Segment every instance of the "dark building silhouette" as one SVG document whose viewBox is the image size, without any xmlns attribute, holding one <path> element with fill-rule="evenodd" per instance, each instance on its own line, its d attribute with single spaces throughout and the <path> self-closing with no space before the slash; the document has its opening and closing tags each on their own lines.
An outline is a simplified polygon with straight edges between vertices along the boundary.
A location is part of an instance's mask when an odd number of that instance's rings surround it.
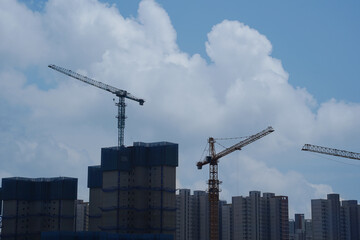
<svg viewBox="0 0 360 240">
<path fill-rule="evenodd" d="M 288 201 L 288 196 L 277 196 L 273 193 L 263 193 L 262 198 L 260 191 L 250 191 L 249 196 L 245 197 L 240 196 L 232 198 L 233 222 L 233 239 L 246 240 L 272 240 L 289 239 Z"/>
<path fill-rule="evenodd" d="M 341 233 L 342 239 L 355 239 L 359 240 L 360 238 L 360 207 L 358 204 L 357 200 L 344 200 L 343 202 L 342 200 L 341 213 Z"/>
<path fill-rule="evenodd" d="M 42 231 L 75 231 L 75 213 L 77 194 L 77 179 L 64 177 L 50 178 L 28 178 L 14 177 L 12 178 L 3 178 L 1 191 L 3 205 L 2 218 L 2 224 L 1 239 L 32 240 L 40 240 Z"/>
<path fill-rule="evenodd" d="M 219 240 L 225 240 L 257 239 L 260 240 L 274 240 L 289 239 L 288 199 L 288 196 L 277 196 L 273 193 L 264 193 L 262 197 L 260 191 L 251 191 L 247 197 L 237 196 L 232 198 L 232 204 L 228 204 L 224 201 L 219 201 L 219 223 L 220 229 Z M 190 195 L 190 189 L 180 189 L 177 198 L 177 229 L 176 240 L 209 240 L 209 201 L 208 196 L 205 191 L 194 191 L 194 195 Z"/>
<path fill-rule="evenodd" d="M 356 200 L 349 200 L 340 202 L 340 198 L 339 194 L 327 194 L 327 199 L 314 199 L 311 201 L 312 215 L 313 240 L 321 239 L 325 239 L 334 240 L 341 239 L 348 240 L 359 239 L 360 233 L 360 227 L 359 223 L 360 215 L 360 207 Z"/>
<path fill-rule="evenodd" d="M 88 187 L 90 188 L 89 207 L 89 231 L 101 231 L 115 233 L 132 233 L 143 234 L 147 233 L 158 234 L 168 234 L 175 235 L 176 225 L 176 201 L 175 197 L 176 185 L 176 168 L 178 165 L 178 145 L 173 143 L 164 142 L 152 143 L 143 143 L 139 142 L 129 147 L 117 147 L 103 148 L 101 152 L 101 166 L 90 166 L 88 169 Z"/>
<path fill-rule="evenodd" d="M 172 240 L 174 239 L 172 235 L 160 234 L 119 234 L 103 232 L 43 232 L 42 235 L 41 240 Z"/>
<path fill-rule="evenodd" d="M 179 189 L 178 195 L 176 195 L 177 206 L 176 219 L 176 240 L 209 240 L 209 199 L 208 194 L 204 191 L 194 191 L 192 196 L 190 189 Z"/>
<path fill-rule="evenodd" d="M 89 202 L 85 202 L 82 200 L 77 200 L 76 203 L 76 230 L 77 232 L 88 231 L 89 219 L 88 221 L 89 209 Z"/>
</svg>

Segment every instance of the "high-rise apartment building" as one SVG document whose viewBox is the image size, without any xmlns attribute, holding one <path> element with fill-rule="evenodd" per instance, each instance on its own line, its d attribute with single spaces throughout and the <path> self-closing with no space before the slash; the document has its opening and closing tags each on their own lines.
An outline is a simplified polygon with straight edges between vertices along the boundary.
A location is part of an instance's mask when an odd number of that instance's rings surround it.
<svg viewBox="0 0 360 240">
<path fill-rule="evenodd" d="M 176 219 L 176 240 L 209 240 L 209 213 L 208 194 L 204 191 L 194 191 L 194 195 L 191 195 L 190 189 L 180 189 L 178 194 L 176 197 L 177 204 Z"/>
<path fill-rule="evenodd" d="M 272 193 L 264 193 L 262 198 L 259 191 L 251 191 L 248 197 L 243 197 L 241 196 L 232 198 L 233 224 L 233 239 L 246 240 L 270 240 L 289 239 L 288 205 L 288 198 L 285 196 L 276 196 Z"/>
<path fill-rule="evenodd" d="M 305 232 L 305 219 L 304 214 L 298 214 L 300 213 L 296 214 L 295 215 L 295 232 L 297 232 L 297 230 L 303 232 Z"/>
<path fill-rule="evenodd" d="M 76 230 L 77 232 L 84 231 L 88 231 L 89 221 L 88 214 L 89 216 L 89 203 L 82 200 L 77 200 L 76 203 Z"/>
<path fill-rule="evenodd" d="M 330 223 L 329 216 L 329 204 L 328 200 L 324 199 L 312 199 L 311 202 L 312 225 L 313 229 L 313 239 L 315 240 L 326 239 L 330 239 L 330 230 L 329 221 Z"/>
<path fill-rule="evenodd" d="M 340 235 L 341 231 L 340 226 L 341 222 L 340 217 L 340 198 L 339 194 L 328 194 L 327 197 L 329 204 L 329 219 L 330 235 L 330 239 L 340 239 Z"/>
<path fill-rule="evenodd" d="M 234 239 L 260 239 L 260 195 L 260 191 L 251 191 L 248 197 L 239 196 L 235 197 L 232 197 L 233 215 L 233 235 Z"/>
<path fill-rule="evenodd" d="M 208 194 L 204 191 L 194 191 L 193 201 L 194 207 L 194 225 L 197 229 L 194 233 L 194 239 L 203 240 L 208 240 L 210 231 L 209 227 L 210 223 L 209 208 L 209 198 Z"/>
<path fill-rule="evenodd" d="M 359 233 L 360 208 L 356 200 L 342 201 L 340 204 L 340 199 L 339 194 L 328 194 L 326 199 L 314 199 L 311 201 L 312 217 L 313 240 L 324 239 L 334 240 L 337 239 L 359 239 L 360 231 Z"/>
<path fill-rule="evenodd" d="M 88 169 L 88 187 L 90 188 L 89 199 L 89 231 L 101 231 L 117 233 L 158 233 L 175 235 L 176 225 L 176 201 L 175 196 L 176 168 L 178 165 L 178 145 L 173 143 L 164 142 L 152 143 L 143 143 L 139 142 L 129 147 L 117 147 L 103 148 L 101 152 L 101 166 L 90 166 Z"/>
<path fill-rule="evenodd" d="M 312 230 L 312 220 L 310 219 L 305 219 L 305 239 L 307 240 L 311 240 L 313 239 Z"/>
<path fill-rule="evenodd" d="M 270 226 L 270 240 L 286 240 L 289 238 L 288 213 L 288 197 L 286 196 L 275 196 L 269 199 L 270 203 L 270 220 L 269 218 Z"/>
<path fill-rule="evenodd" d="M 255 239 L 268 240 L 276 240 L 289 239 L 288 198 L 285 196 L 277 196 L 273 193 L 264 193 L 262 197 L 260 191 L 251 191 L 248 197 L 239 196 L 232 198 L 232 204 L 227 204 L 226 201 L 219 201 L 219 240 L 251 240 Z M 204 191 L 194 191 L 194 195 L 191 195 L 190 189 L 180 189 L 177 198 L 177 229 L 176 240 L 209 240 L 209 203 L 208 194 Z"/>
<path fill-rule="evenodd" d="M 194 208 L 192 199 L 190 189 L 180 189 L 178 195 L 176 195 L 176 209 L 177 207 L 176 216 L 176 239 L 179 240 L 189 240 L 193 239 L 193 234 L 195 229 L 193 227 L 193 218 L 194 220 L 193 212 Z"/>
<path fill-rule="evenodd" d="M 299 214 L 295 214 L 294 231 L 294 239 L 297 240 L 305 240 L 305 218 L 304 214 L 297 213 Z"/>
<path fill-rule="evenodd" d="M 295 214 L 295 220 L 289 220 L 289 240 L 311 240 L 312 238 L 312 223 L 311 219 L 305 219 L 305 218 L 304 214 Z"/>
<path fill-rule="evenodd" d="M 232 204 L 225 204 L 220 207 L 222 208 L 221 215 L 221 227 L 220 232 L 221 234 L 220 239 L 223 240 L 232 240 L 233 223 L 232 216 Z"/>
<path fill-rule="evenodd" d="M 312 219 L 313 233 L 313 239 L 317 240 L 318 239 L 326 239 L 333 240 L 340 239 L 340 205 L 339 194 L 328 194 L 326 199 L 315 199 L 311 200 Z"/>
<path fill-rule="evenodd" d="M 342 239 L 350 240 L 351 239 L 355 239 L 359 240 L 360 238 L 360 204 L 359 206 L 357 200 L 345 200 L 340 203 L 342 203 L 341 210 L 341 233 Z"/>
<path fill-rule="evenodd" d="M 222 211 L 223 209 L 222 207 L 228 203 L 224 200 L 219 200 L 218 205 L 218 211 L 219 209 L 218 216 L 219 220 L 218 222 L 219 236 L 219 240 L 222 240 L 222 236 L 223 222 L 223 215 Z"/>
<path fill-rule="evenodd" d="M 295 238 L 295 223 L 294 219 L 289 219 L 289 240 L 294 240 Z"/>
<path fill-rule="evenodd" d="M 2 217 L 2 224 L 1 239 L 32 240 L 40 240 L 42 231 L 75 231 L 75 214 L 77 194 L 77 179 L 64 177 L 52 178 L 28 178 L 14 177 L 12 178 L 2 178 L 2 202 L 3 206 Z"/>
<path fill-rule="evenodd" d="M 85 232 L 43 232 L 41 236 L 41 240 L 174 240 L 173 236 L 169 234 L 118 234 L 114 233 L 102 232 L 96 231 L 98 232 L 83 231 Z"/>
</svg>

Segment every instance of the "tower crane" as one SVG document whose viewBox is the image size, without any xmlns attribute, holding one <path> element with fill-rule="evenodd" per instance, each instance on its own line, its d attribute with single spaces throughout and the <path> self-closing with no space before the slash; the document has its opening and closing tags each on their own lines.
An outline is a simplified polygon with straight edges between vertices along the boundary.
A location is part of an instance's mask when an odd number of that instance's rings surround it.
<svg viewBox="0 0 360 240">
<path fill-rule="evenodd" d="M 341 150 L 325 147 L 318 146 L 309 144 L 305 144 L 302 149 L 304 151 L 309 151 L 324 154 L 342 157 L 351 159 L 360 160 L 360 153 L 351 152 L 343 150 Z"/>
<path fill-rule="evenodd" d="M 124 146 L 124 132 L 126 115 L 125 114 L 125 109 L 126 105 L 125 102 L 125 98 L 130 99 L 137 102 L 141 105 L 143 105 L 145 101 L 132 95 L 128 92 L 109 85 L 95 80 L 72 71 L 52 64 L 47 66 L 48 67 L 64 74 L 81 81 L 99 88 L 109 92 L 116 95 L 120 99 L 115 104 L 118 108 L 118 114 L 116 117 L 118 120 L 118 147 Z"/>
<path fill-rule="evenodd" d="M 218 165 L 219 159 L 237 150 L 241 150 L 245 146 L 269 134 L 275 130 L 271 126 L 258 133 L 248 137 L 236 144 L 216 154 L 214 143 L 215 145 L 215 139 L 211 137 L 208 139 L 209 147 L 209 155 L 202 161 L 197 162 L 197 168 L 201 170 L 204 165 L 209 164 L 209 172 L 208 189 L 210 209 L 210 240 L 219 240 L 219 221 L 218 217 L 219 209 L 218 211 L 219 195 L 219 188 L 220 182 L 218 179 Z"/>
</svg>

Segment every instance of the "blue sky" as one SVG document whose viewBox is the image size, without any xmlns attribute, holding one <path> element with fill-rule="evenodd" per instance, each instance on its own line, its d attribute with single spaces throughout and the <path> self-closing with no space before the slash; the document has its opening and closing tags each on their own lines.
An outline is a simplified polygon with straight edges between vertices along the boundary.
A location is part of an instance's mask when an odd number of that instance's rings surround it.
<svg viewBox="0 0 360 240">
<path fill-rule="evenodd" d="M 285 69 L 290 75 L 289 82 L 296 86 L 304 87 L 315 96 L 317 100 L 321 102 L 334 98 L 350 102 L 360 102 L 359 60 L 360 48 L 359 42 L 360 36 L 360 2 L 352 0 L 347 2 L 333 0 L 327 1 L 288 1 L 284 0 L 266 1 L 262 0 L 252 1 L 242 1 L 230 0 L 226 2 L 198 0 L 171 1 L 159 0 L 158 2 L 168 13 L 177 32 L 177 43 L 182 50 L 191 54 L 199 53 L 208 60 L 204 44 L 207 38 L 207 34 L 213 26 L 225 19 L 241 21 L 265 35 L 273 44 L 273 56 L 281 60 Z M 103 3 L 116 4 L 121 14 L 126 17 L 136 17 L 139 0 L 101 0 Z M 44 3 L 24 1 L 34 10 L 41 11 Z"/>
<path fill-rule="evenodd" d="M 100 147 L 116 145 L 116 109 L 113 105 L 112 95 L 69 78 L 48 68 L 47 64 L 56 64 L 130 92 L 146 101 L 143 107 L 128 101 L 124 143 L 130 145 L 135 141 L 168 141 L 180 143 L 180 163 L 177 173 L 178 188 L 205 189 L 208 170 L 197 171 L 195 164 L 201 156 L 208 137 L 228 137 L 249 136 L 271 125 L 275 132 L 220 161 L 220 178 L 223 182 L 221 197 L 229 201 L 234 195 L 247 195 L 248 191 L 256 190 L 290 196 L 290 213 L 302 212 L 309 216 L 311 198 L 326 198 L 326 193 L 337 192 L 345 199 L 360 199 L 360 193 L 354 189 L 353 183 L 359 182 L 360 162 L 301 152 L 302 144 L 308 143 L 359 152 L 358 143 L 360 139 L 359 55 L 360 3 L 356 1 L 225 1 L 193 1 L 137 0 L 111 1 L 81 0 L 66 2 L 59 0 L 43 1 L 1 1 L 0 6 L 0 119 L 0 177 L 13 176 L 44 177 L 60 176 L 79 177 L 79 198 L 87 198 L 86 186 L 87 166 L 100 163 Z M 221 143 L 228 146 L 232 143 Z"/>
<path fill-rule="evenodd" d="M 333 98 L 359 102 L 360 98 L 359 62 L 360 48 L 359 43 L 360 34 L 360 18 L 359 14 L 360 8 L 360 1 L 285 1 L 233 1 L 192 1 L 188 0 L 182 1 L 163 1 L 158 1 L 167 11 L 178 34 L 178 45 L 185 51 L 192 54 L 199 53 L 206 58 L 204 43 L 212 26 L 225 19 L 241 21 L 265 35 L 273 44 L 273 56 L 281 60 L 285 69 L 290 75 L 289 82 L 296 86 L 305 87 L 321 102 Z M 138 1 L 103 1 L 117 4 L 124 16 L 136 16 Z"/>
</svg>

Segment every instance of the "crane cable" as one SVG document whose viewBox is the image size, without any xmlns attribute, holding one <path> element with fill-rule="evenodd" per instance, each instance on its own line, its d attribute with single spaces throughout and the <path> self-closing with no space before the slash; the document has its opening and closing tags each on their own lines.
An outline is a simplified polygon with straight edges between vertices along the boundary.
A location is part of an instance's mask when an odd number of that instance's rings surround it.
<svg viewBox="0 0 360 240">
<path fill-rule="evenodd" d="M 202 161 L 205 153 L 206 152 L 208 151 L 208 144 L 206 144 L 202 154 L 200 158 L 200 163 Z"/>
<path fill-rule="evenodd" d="M 214 138 L 214 140 L 230 140 L 241 139 L 245 139 L 250 137 L 252 136 L 246 136 L 242 137 L 238 137 L 222 138 Z M 216 141 L 214 142 L 225 149 L 228 149 L 228 147 L 226 147 L 223 145 Z"/>
<path fill-rule="evenodd" d="M 341 163 L 347 165 L 355 166 L 360 168 L 360 165 L 350 163 L 344 162 L 337 160 L 327 157 L 326 157 L 319 153 L 309 152 L 312 154 L 318 156 L 327 160 L 333 161 L 339 163 Z"/>
<path fill-rule="evenodd" d="M 214 142 L 225 149 L 229 148 L 227 147 L 226 147 L 221 144 L 217 142 Z"/>
<path fill-rule="evenodd" d="M 251 136 L 245 136 L 243 137 L 236 137 L 222 138 L 214 138 L 214 140 L 232 140 L 245 138 L 249 138 Z"/>
<path fill-rule="evenodd" d="M 252 136 L 246 136 L 242 137 L 237 137 L 221 138 L 214 138 L 214 140 L 230 140 L 241 139 L 245 139 L 250 137 Z M 202 161 L 205 153 L 206 152 L 208 151 L 208 144 L 206 144 L 202 154 L 200 158 L 200 161 Z M 226 147 L 218 142 L 216 141 L 214 142 L 225 149 L 228 149 L 228 147 Z"/>
</svg>

